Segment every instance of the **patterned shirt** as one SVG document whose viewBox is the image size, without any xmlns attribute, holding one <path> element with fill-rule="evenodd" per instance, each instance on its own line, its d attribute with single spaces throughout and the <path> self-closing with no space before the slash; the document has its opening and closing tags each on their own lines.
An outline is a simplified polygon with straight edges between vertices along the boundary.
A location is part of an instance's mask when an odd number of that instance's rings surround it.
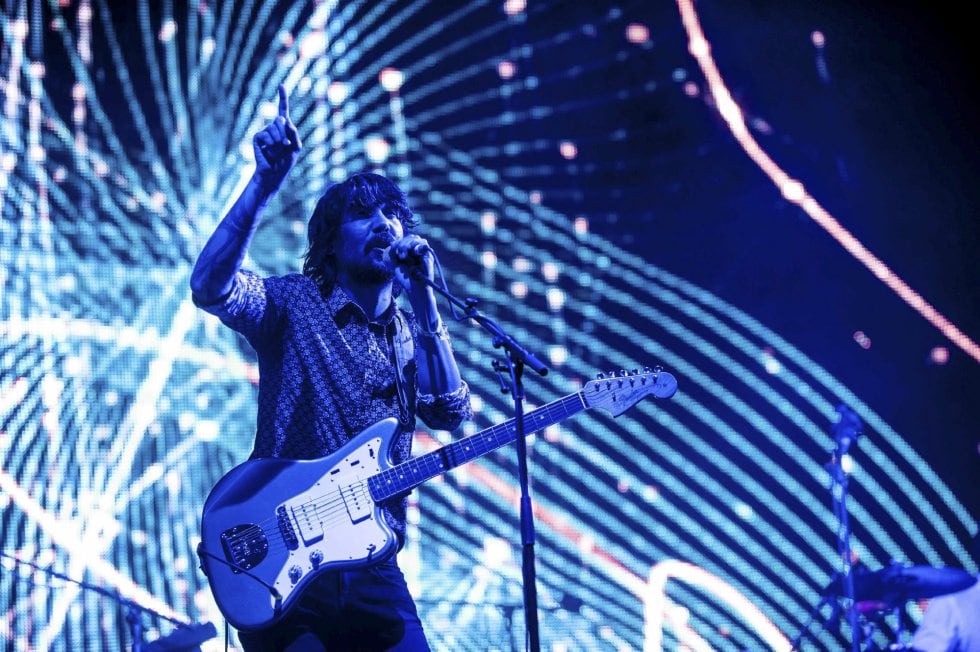
<svg viewBox="0 0 980 652">
<path fill-rule="evenodd" d="M 413 336 L 418 330 L 414 316 L 393 304 L 379 321 L 370 322 L 361 308 L 337 285 L 325 299 L 314 281 L 301 273 L 263 278 L 249 271 L 240 271 L 227 298 L 213 305 L 198 305 L 244 336 L 258 354 L 259 384 L 256 439 L 251 457 L 278 457 L 294 459 L 313 459 L 332 453 L 366 428 L 383 419 L 394 416 L 400 420 L 400 432 L 390 454 L 395 465 L 410 457 L 416 415 L 432 429 L 453 430 L 472 415 L 466 383 L 453 393 L 434 396 L 418 392 Z M 400 535 L 404 535 L 404 498 L 386 506 L 386 519 Z M 401 388 L 396 380 L 395 359 L 403 360 Z"/>
</svg>

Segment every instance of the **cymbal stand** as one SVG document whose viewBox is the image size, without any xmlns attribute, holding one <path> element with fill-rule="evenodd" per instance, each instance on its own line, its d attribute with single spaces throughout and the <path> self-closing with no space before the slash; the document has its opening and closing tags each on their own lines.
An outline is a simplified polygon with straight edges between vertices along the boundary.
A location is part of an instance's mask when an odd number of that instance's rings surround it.
<svg viewBox="0 0 980 652">
<path fill-rule="evenodd" d="M 896 651 L 908 650 L 907 641 L 902 640 L 910 632 L 906 631 L 908 614 L 906 610 L 906 602 L 902 601 L 897 603 L 894 608 L 893 613 L 895 617 L 895 625 L 893 628 L 893 640 L 888 649 Z"/>
<path fill-rule="evenodd" d="M 838 520 L 837 541 L 840 560 L 842 564 L 841 571 L 845 598 L 847 602 L 847 614 L 852 636 L 851 645 L 852 652 L 860 652 L 861 632 L 858 620 L 858 613 L 855 607 L 855 595 L 850 537 L 851 532 L 846 504 L 848 489 L 848 476 L 842 465 L 842 461 L 851 446 L 861 434 L 861 424 L 857 415 L 843 404 L 836 409 L 840 416 L 832 431 L 837 445 L 830 461 L 825 466 L 831 475 L 831 484 L 830 488 L 834 510 Z"/>
<path fill-rule="evenodd" d="M 864 612 L 863 617 L 862 633 L 864 643 L 863 652 L 879 652 L 885 650 L 896 652 L 908 649 L 902 640 L 905 629 L 905 608 L 903 603 L 899 603 L 892 607 L 886 607 L 876 611 Z M 887 641 L 887 646 L 882 647 L 873 640 L 877 632 Z M 893 626 L 887 620 L 893 614 L 897 623 Z"/>
</svg>

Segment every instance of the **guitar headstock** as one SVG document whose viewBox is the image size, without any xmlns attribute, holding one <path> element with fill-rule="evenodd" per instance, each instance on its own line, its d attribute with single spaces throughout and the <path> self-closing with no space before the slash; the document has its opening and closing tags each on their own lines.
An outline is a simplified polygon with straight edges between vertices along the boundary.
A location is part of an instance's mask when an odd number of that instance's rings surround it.
<svg viewBox="0 0 980 652">
<path fill-rule="evenodd" d="M 607 410 L 616 418 L 643 398 L 650 395 L 660 398 L 671 398 L 677 390 L 677 382 L 674 376 L 658 367 L 653 369 L 646 368 L 642 371 L 634 370 L 628 372 L 624 370 L 606 375 L 600 373 L 596 380 L 589 381 L 581 391 L 589 407 L 599 407 Z"/>
</svg>

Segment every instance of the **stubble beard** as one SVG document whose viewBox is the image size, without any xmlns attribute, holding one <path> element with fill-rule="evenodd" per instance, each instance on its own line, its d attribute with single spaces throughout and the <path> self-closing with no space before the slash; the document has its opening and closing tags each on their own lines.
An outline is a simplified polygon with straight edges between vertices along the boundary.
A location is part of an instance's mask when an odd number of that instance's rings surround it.
<svg viewBox="0 0 980 652">
<path fill-rule="evenodd" d="M 384 260 L 378 260 L 368 259 L 352 263 L 349 268 L 349 278 L 354 282 L 363 285 L 381 285 L 390 282 L 394 279 L 394 273 Z"/>
</svg>

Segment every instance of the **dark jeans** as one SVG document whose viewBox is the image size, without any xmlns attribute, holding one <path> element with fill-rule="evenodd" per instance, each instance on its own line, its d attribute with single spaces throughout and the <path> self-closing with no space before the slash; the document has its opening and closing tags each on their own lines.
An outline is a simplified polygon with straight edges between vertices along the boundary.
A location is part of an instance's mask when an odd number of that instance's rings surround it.
<svg viewBox="0 0 980 652">
<path fill-rule="evenodd" d="M 409 592 L 403 575 L 394 558 L 363 570 L 326 573 L 308 587 L 283 619 L 270 628 L 254 632 L 239 632 L 239 640 L 247 652 L 307 652 L 374 651 L 391 650 L 402 652 L 428 651 L 429 647 L 413 600 Z"/>
</svg>

